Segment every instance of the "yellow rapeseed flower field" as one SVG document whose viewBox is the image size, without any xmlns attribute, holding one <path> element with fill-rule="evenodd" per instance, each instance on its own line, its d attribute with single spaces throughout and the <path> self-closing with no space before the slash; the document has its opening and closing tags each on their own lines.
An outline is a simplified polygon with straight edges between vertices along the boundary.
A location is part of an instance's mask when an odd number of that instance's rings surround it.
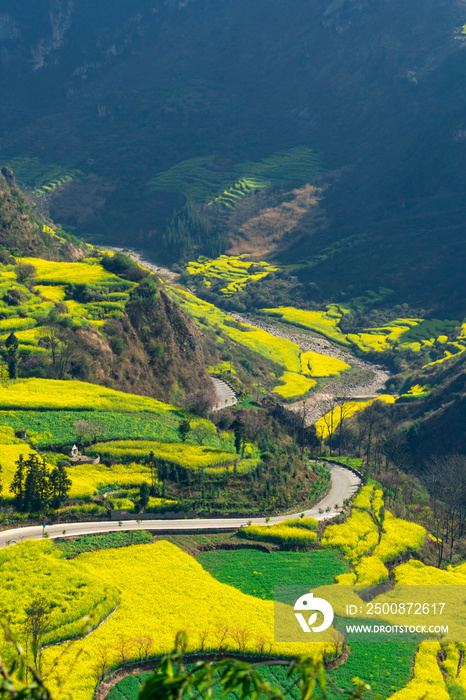
<svg viewBox="0 0 466 700">
<path fill-rule="evenodd" d="M 285 398 L 291 398 L 301 396 L 309 391 L 309 389 L 316 384 L 315 380 L 297 373 L 285 371 L 280 380 L 285 382 L 285 385 L 280 385 L 274 388 L 273 392 L 278 394 Z"/>
<path fill-rule="evenodd" d="M 73 380 L 59 380 L 36 378 L 26 378 L 3 382 L 0 394 L 0 409 L 69 409 L 77 410 L 81 409 L 126 412 L 133 412 L 146 411 L 154 413 L 164 413 L 168 411 L 178 411 L 174 407 L 151 398 L 137 395 L 129 394 L 94 384 Z"/>
<path fill-rule="evenodd" d="M 17 262 L 33 265 L 36 271 L 36 281 L 44 285 L 48 283 L 57 284 L 79 283 L 92 284 L 101 283 L 105 281 L 114 281 L 121 284 L 121 278 L 105 270 L 99 263 L 98 259 L 93 260 L 89 258 L 87 262 L 59 262 L 44 260 L 39 258 L 27 257 L 16 258 Z"/>
<path fill-rule="evenodd" d="M 104 457 L 110 457 L 117 460 L 142 459 L 152 451 L 157 458 L 165 459 L 171 463 L 178 464 L 186 468 L 198 469 L 204 467 L 214 467 L 235 462 L 241 458 L 234 452 L 229 452 L 209 446 L 194 445 L 187 443 L 179 443 L 145 440 L 118 440 L 108 442 L 98 443 L 92 446 L 91 452 L 99 454 Z"/>
<path fill-rule="evenodd" d="M 324 377 L 333 375 L 337 375 L 344 370 L 350 369 L 350 365 L 342 360 L 315 352 L 311 351 L 308 351 L 301 354 L 301 370 L 303 374 L 308 374 L 314 377 Z"/>
<path fill-rule="evenodd" d="M 0 550 L 0 568 L 2 572 L 0 579 L 0 609 L 3 615 L 9 617 L 13 631 L 18 634 L 23 642 L 23 627 L 26 617 L 25 611 L 33 599 L 38 596 L 44 596 L 52 605 L 49 629 L 44 640 L 44 644 L 66 640 L 80 633 L 83 627 L 82 617 L 92 614 L 94 625 L 99 624 L 118 603 L 118 594 L 111 582 L 103 582 L 96 576 L 82 569 L 77 565 L 62 558 L 62 553 L 49 540 L 27 541 Z"/>
<path fill-rule="evenodd" d="M 230 338 L 281 365 L 289 371 L 299 373 L 301 368 L 300 357 L 300 349 L 298 345 L 287 339 L 274 336 L 264 330 L 252 327 L 245 324 L 241 324 L 244 330 L 238 330 L 237 328 L 229 326 L 224 326 L 224 331 Z"/>
<path fill-rule="evenodd" d="M 245 255 L 237 256 L 232 256 L 222 255 L 218 258 L 214 259 L 199 258 L 198 262 L 189 262 L 186 267 L 187 272 L 192 275 L 202 275 L 206 286 L 210 287 L 213 280 L 223 280 L 228 283 L 221 291 L 222 295 L 229 296 L 239 291 L 245 287 L 248 281 L 256 281 L 264 277 L 270 272 L 279 270 L 265 261 L 253 263 L 244 259 Z"/>
<path fill-rule="evenodd" d="M 102 585 L 116 586 L 120 601 L 119 606 L 103 625 L 85 639 L 78 641 L 58 663 L 57 672 L 60 677 L 68 676 L 69 668 L 78 651 L 83 650 L 79 662 L 72 668 L 64 691 L 70 693 L 74 700 L 91 700 L 101 664 L 102 656 L 106 656 L 111 667 L 121 665 L 121 658 L 138 659 L 138 638 L 150 638 L 150 654 L 159 655 L 172 650 L 175 634 L 180 630 L 187 630 L 189 635 L 189 651 L 200 649 L 202 636 L 206 634 L 204 649 L 217 650 L 221 647 L 232 652 L 241 648 L 254 652 L 262 649 L 276 655 L 294 655 L 315 651 L 318 645 L 297 643 L 289 644 L 274 642 L 274 603 L 246 595 L 234 588 L 218 582 L 191 557 L 164 540 L 151 545 L 136 545 L 129 548 L 103 550 L 81 555 L 72 562 L 83 573 L 100 578 Z M 62 652 L 62 647 L 52 647 L 44 651 L 44 669 Z"/>
<path fill-rule="evenodd" d="M 69 476 L 72 482 L 71 488 L 69 494 L 70 498 L 81 498 L 85 496 L 92 496 L 96 494 L 99 488 L 106 486 L 120 486 L 120 487 L 140 485 L 145 482 L 151 484 L 151 475 L 150 470 L 147 466 L 133 462 L 129 464 L 115 464 L 110 468 L 102 464 L 95 465 L 89 464 L 84 464 L 71 465 L 67 470 Z"/>
<path fill-rule="evenodd" d="M 446 687 L 445 680 L 437 661 L 437 656 L 441 650 L 440 642 L 435 640 L 426 640 L 421 643 L 417 652 L 413 672 L 413 677 L 406 687 L 392 695 L 388 700 L 450 700 L 451 697 Z"/>
<path fill-rule="evenodd" d="M 306 527 L 299 527 L 299 519 L 288 521 L 284 521 L 280 523 L 269 526 L 257 525 L 252 525 L 241 528 L 240 532 L 246 537 L 262 541 L 271 541 L 279 543 L 296 544 L 308 544 L 317 540 L 317 534 Z"/>
<path fill-rule="evenodd" d="M 311 330 L 313 330 L 327 338 L 343 345 L 349 346 L 351 344 L 346 338 L 339 328 L 338 323 L 342 315 L 337 311 L 335 305 L 328 306 L 326 311 L 313 311 L 298 309 L 291 307 L 266 308 L 261 311 L 270 315 L 277 316 L 281 319 L 291 324 Z"/>
<path fill-rule="evenodd" d="M 354 573 L 340 575 L 337 583 L 344 584 L 356 583 L 367 585 L 374 585 L 388 578 L 388 570 L 384 564 L 408 550 L 415 551 L 423 544 L 426 534 L 425 528 L 417 524 L 396 518 L 388 511 L 383 510 L 382 490 L 368 484 L 361 489 L 353 503 L 353 507 L 350 517 L 342 524 L 328 525 L 321 539 L 323 545 L 341 549 L 354 568 Z"/>
<path fill-rule="evenodd" d="M 47 299 L 55 302 L 59 302 L 63 300 L 65 296 L 65 285 L 51 285 L 39 285 L 34 287 L 34 291 L 38 293 Z"/>
</svg>

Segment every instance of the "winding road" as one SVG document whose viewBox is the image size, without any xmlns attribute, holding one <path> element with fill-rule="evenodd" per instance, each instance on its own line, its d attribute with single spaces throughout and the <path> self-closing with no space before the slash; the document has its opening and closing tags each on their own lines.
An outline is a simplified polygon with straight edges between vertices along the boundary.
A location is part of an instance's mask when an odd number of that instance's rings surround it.
<svg viewBox="0 0 466 700">
<path fill-rule="evenodd" d="M 217 399 L 217 403 L 212 410 L 215 411 L 221 410 L 223 408 L 235 405 L 237 402 L 237 398 L 235 393 L 231 387 L 224 381 L 215 377 L 211 377 Z"/>
<path fill-rule="evenodd" d="M 181 533 L 211 530 L 233 531 L 249 522 L 262 525 L 266 524 L 266 518 L 249 518 L 246 516 L 237 518 L 193 519 L 126 521 L 120 526 L 116 521 L 69 523 L 46 526 L 45 531 L 50 539 L 101 533 L 124 530 L 144 530 L 157 531 L 165 533 Z M 268 522 L 270 525 L 299 516 L 304 512 L 305 516 L 321 520 L 331 518 L 339 512 L 344 500 L 354 495 L 357 491 L 361 483 L 359 477 L 353 472 L 341 466 L 328 463 L 332 484 L 329 493 L 317 504 L 311 509 L 284 516 L 271 517 Z M 26 540 L 43 538 L 43 528 L 39 526 L 33 526 L 0 531 L 0 548 Z"/>
</svg>

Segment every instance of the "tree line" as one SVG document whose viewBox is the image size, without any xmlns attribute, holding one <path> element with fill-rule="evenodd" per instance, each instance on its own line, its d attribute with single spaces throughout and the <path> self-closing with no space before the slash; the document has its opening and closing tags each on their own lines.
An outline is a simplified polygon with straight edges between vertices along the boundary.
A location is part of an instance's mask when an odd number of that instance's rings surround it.
<svg viewBox="0 0 466 700">
<path fill-rule="evenodd" d="M 50 470 L 44 458 L 32 452 L 26 459 L 21 454 L 15 463 L 16 469 L 9 489 L 14 496 L 16 506 L 20 511 L 27 512 L 39 511 L 48 506 L 56 509 L 66 500 L 71 485 L 71 481 L 64 466 L 59 464 Z"/>
</svg>

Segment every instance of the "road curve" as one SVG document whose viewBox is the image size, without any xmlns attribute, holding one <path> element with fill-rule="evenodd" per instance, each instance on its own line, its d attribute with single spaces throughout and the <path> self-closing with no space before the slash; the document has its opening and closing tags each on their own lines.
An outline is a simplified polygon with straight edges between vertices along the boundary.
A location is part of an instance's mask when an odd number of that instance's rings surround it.
<svg viewBox="0 0 466 700">
<path fill-rule="evenodd" d="M 211 410 L 217 411 L 227 407 L 234 406 L 237 402 L 237 398 L 235 393 L 231 387 L 227 383 L 220 379 L 215 377 L 211 377 L 215 392 L 217 400 L 217 405 Z"/>
<path fill-rule="evenodd" d="M 250 521 L 254 524 L 266 524 L 265 518 L 250 518 L 246 516 L 237 518 L 195 519 L 124 521 L 121 526 L 116 521 L 65 523 L 46 526 L 45 531 L 51 539 L 67 536 L 75 536 L 125 530 L 144 530 L 169 532 L 217 529 L 234 530 L 246 524 Z M 319 520 L 329 518 L 339 512 L 344 500 L 355 494 L 361 484 L 358 476 L 349 470 L 334 464 L 328 465 L 331 474 L 332 485 L 330 492 L 317 504 L 312 509 L 284 516 L 270 518 L 269 525 L 298 516 L 303 512 L 308 517 L 313 517 Z M 40 526 L 33 526 L 0 531 L 0 548 L 29 539 L 42 539 L 44 529 Z"/>
</svg>

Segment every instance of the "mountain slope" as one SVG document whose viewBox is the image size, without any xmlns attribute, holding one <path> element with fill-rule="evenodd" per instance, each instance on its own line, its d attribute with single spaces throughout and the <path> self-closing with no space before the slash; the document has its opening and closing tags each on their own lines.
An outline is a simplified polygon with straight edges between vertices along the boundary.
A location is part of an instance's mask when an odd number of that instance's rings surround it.
<svg viewBox="0 0 466 700">
<path fill-rule="evenodd" d="M 7 262 L 9 254 L 24 256 L 36 256 L 51 260 L 78 260 L 84 256 L 84 245 L 76 241 L 74 246 L 69 240 L 55 234 L 33 210 L 34 204 L 18 189 L 12 171 L 4 165 L 0 172 L 0 248 L 3 258 L 3 262 Z"/>
<path fill-rule="evenodd" d="M 375 282 L 394 289 L 402 301 L 442 308 L 464 309 L 458 289 L 464 263 L 463 226 L 463 194 L 466 189 L 464 109 L 465 81 L 462 28 L 466 15 L 460 0 L 426 0 L 422 8 L 402 0 L 287 2 L 280 0 L 235 1 L 192 0 L 188 2 L 138 0 L 132 4 L 102 0 L 98 6 L 88 0 L 25 0 L 22 5 L 6 0 L 0 24 L 3 53 L 1 132 L 2 154 L 31 187 L 43 186 L 56 165 L 55 186 L 44 192 L 56 219 L 82 233 L 108 241 L 131 241 L 161 256 L 166 217 L 185 202 L 184 187 L 175 181 L 173 191 L 153 189 L 154 180 L 182 162 L 188 179 L 222 183 L 243 163 L 258 164 L 282 151 L 302 147 L 315 150 L 327 175 L 320 205 L 325 215 L 317 221 L 304 219 L 287 235 L 289 254 L 280 253 L 280 260 L 306 263 L 299 273 L 304 282 L 315 278 L 322 298 L 333 298 L 338 290 L 374 288 Z M 199 170 L 199 159 L 210 159 L 205 170 Z M 308 170 L 296 187 L 316 174 Z M 428 296 L 422 291 L 433 277 Z"/>
<path fill-rule="evenodd" d="M 64 379 L 74 378 L 167 400 L 172 397 L 181 400 L 184 394 L 201 389 L 212 391 L 212 384 L 205 368 L 200 332 L 178 305 L 164 292 L 156 278 L 148 277 L 135 265 L 117 275 L 105 269 L 98 257 L 82 258 L 97 253 L 78 240 L 75 245 L 56 234 L 38 218 L 22 192 L 18 189 L 10 171 L 4 168 L 0 178 L 0 330 L 1 354 L 8 360 L 4 342 L 12 331 L 19 341 L 18 356 L 19 376 Z M 129 281 L 126 275 L 141 281 Z"/>
</svg>

